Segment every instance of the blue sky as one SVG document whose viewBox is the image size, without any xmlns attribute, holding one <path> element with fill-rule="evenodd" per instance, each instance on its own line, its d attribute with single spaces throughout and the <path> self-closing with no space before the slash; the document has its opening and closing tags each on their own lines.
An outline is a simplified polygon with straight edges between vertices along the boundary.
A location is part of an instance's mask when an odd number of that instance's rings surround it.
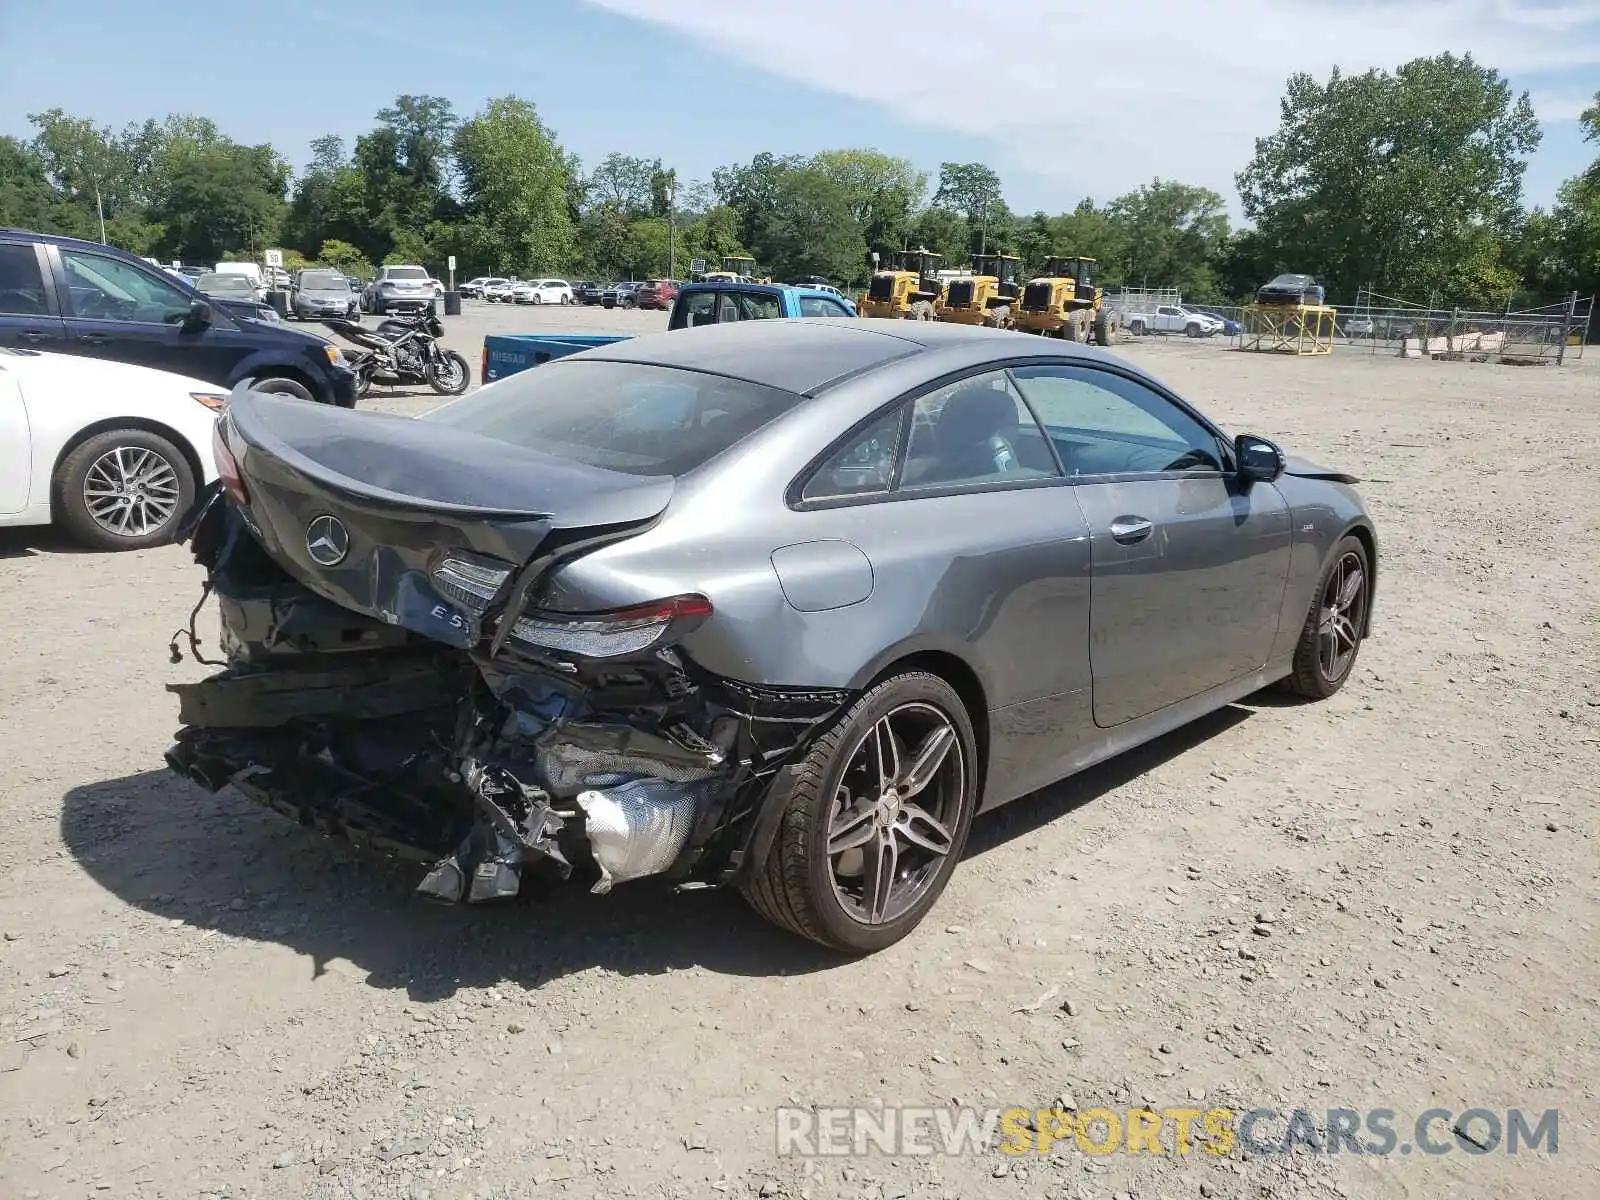
<svg viewBox="0 0 1600 1200">
<path fill-rule="evenodd" d="M 466 116 L 492 96 L 515 93 L 535 102 L 563 143 L 592 165 L 610 150 L 661 158 L 689 180 L 765 149 L 783 153 L 866 145 L 906 157 L 934 174 L 941 160 L 984 160 L 999 169 L 1013 209 L 1062 211 L 1087 195 L 1103 200 L 1157 175 L 1215 187 L 1236 204 L 1230 179 L 1250 155 L 1252 136 L 1270 131 L 1288 71 L 1390 66 L 1421 53 L 1471 50 L 1532 93 L 1545 128 L 1545 144 L 1528 168 L 1527 198 L 1544 204 L 1600 150 L 1583 144 L 1574 118 L 1600 83 L 1600 4 L 1590 0 L 1235 0 L 1215 7 L 1186 0 L 1146 0 L 1138 5 L 1065 5 L 1053 0 L 812 0 L 801 6 L 746 0 L 399 0 L 364 6 L 296 0 L 249 4 L 88 0 L 53 6 L 0 0 L 0 45 L 41 48 L 37 54 L 9 54 L 0 85 L 0 133 L 28 135 L 26 114 L 55 106 L 114 126 L 174 111 L 208 115 L 238 141 L 269 141 L 299 166 L 313 137 L 330 131 L 352 139 L 372 126 L 374 113 L 400 92 L 443 94 Z M 964 70 L 982 81 L 969 86 L 954 80 Z"/>
</svg>

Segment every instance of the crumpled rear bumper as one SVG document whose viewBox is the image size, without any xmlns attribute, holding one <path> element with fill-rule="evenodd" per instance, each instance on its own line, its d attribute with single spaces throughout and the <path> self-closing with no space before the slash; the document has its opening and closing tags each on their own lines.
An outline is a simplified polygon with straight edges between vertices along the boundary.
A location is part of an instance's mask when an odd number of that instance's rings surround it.
<svg viewBox="0 0 1600 1200">
<path fill-rule="evenodd" d="M 252 541 L 250 571 L 213 570 L 210 583 L 219 596 L 227 667 L 201 682 L 172 685 L 183 726 L 166 757 L 172 769 L 213 792 L 228 785 L 311 829 L 432 866 L 418 890 L 442 900 L 488 901 L 516 895 L 527 870 L 584 883 L 599 893 L 630 879 L 663 875 L 685 887 L 734 881 L 752 855 L 758 862 L 776 825 L 763 819 L 784 766 L 850 698 L 845 692 L 761 689 L 707 675 L 670 648 L 656 648 L 630 661 L 607 660 L 603 670 L 560 673 L 509 650 L 496 658 L 444 645 L 324 601 L 279 572 L 266 572 Z"/>
</svg>

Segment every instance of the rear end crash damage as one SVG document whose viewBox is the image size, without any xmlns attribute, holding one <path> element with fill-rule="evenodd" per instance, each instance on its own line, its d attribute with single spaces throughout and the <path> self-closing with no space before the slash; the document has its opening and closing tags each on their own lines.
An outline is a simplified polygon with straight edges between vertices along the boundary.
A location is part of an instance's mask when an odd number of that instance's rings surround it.
<svg viewBox="0 0 1600 1200">
<path fill-rule="evenodd" d="M 711 676 L 670 643 L 603 659 L 532 648 L 492 634 L 488 616 L 466 650 L 369 618 L 319 598 L 280 569 L 246 530 L 231 501 L 217 500 L 198 525 L 193 544 L 219 602 L 228 667 L 200 683 L 168 686 L 179 696 L 183 729 L 167 757 L 172 768 L 213 791 L 227 784 L 309 827 L 432 865 L 418 890 L 440 900 L 480 902 L 514 897 L 527 873 L 586 882 L 596 892 L 645 876 L 664 876 L 684 887 L 724 885 L 764 857 L 772 836 L 784 768 L 851 699 L 853 693 L 763 688 Z M 506 586 L 528 595 L 539 581 L 518 578 Z"/>
</svg>

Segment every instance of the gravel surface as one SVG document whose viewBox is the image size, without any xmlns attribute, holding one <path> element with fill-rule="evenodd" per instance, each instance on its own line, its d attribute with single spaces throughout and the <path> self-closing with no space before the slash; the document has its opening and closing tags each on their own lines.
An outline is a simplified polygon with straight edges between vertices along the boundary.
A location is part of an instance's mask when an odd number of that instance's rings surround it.
<svg viewBox="0 0 1600 1200">
<path fill-rule="evenodd" d="M 1595 781 L 1600 745 L 1596 499 L 1600 499 L 1600 361 L 1543 369 L 1401 361 L 1349 353 L 1298 362 L 1173 339 L 1124 348 L 1221 420 L 1362 476 L 1381 536 L 1376 629 L 1347 688 L 1321 706 L 1262 695 L 977 822 L 966 860 L 924 929 L 880 956 L 847 962 L 766 926 L 732 894 L 671 894 L 647 883 L 489 910 L 433 907 L 409 894 L 416 872 L 324 842 L 230 793 L 209 797 L 162 767 L 176 708 L 162 686 L 205 670 L 168 662 L 167 641 L 197 599 L 201 573 L 178 548 L 114 556 L 78 553 L 48 531 L 0 535 L 0 1197 L 432 1197 L 989 1197 L 1150 1200 L 1160 1197 L 1591 1197 L 1600 1193 L 1600 1026 Z M 1083 1154 L 1069 1141 L 1047 1156 L 780 1158 L 773 1114 L 780 1105 L 1052 1106 L 1395 1109 L 1401 1131 L 1425 1108 L 1561 1109 L 1559 1153 L 1351 1156 Z M 484 328 L 645 331 L 665 324 L 660 314 L 470 306 L 448 337 L 476 366 Z M 417 413 L 433 398 L 376 393 L 367 407 Z"/>
</svg>

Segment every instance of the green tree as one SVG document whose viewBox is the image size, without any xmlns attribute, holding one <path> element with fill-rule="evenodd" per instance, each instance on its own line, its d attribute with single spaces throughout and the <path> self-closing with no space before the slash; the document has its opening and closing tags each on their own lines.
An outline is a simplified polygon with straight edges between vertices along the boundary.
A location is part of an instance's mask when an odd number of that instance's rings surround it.
<svg viewBox="0 0 1600 1200">
<path fill-rule="evenodd" d="M 1560 186 L 1556 205 L 1548 214 L 1537 211 L 1530 215 L 1519 246 L 1519 263 L 1537 302 L 1550 302 L 1575 291 L 1586 297 L 1600 292 L 1600 154 L 1587 169 Z M 1600 92 L 1595 93 L 1595 102 L 1580 117 L 1586 140 L 1600 145 Z M 1600 328 L 1591 323 L 1590 336 L 1600 337 Z"/>
<path fill-rule="evenodd" d="M 930 206 L 917 215 L 912 222 L 909 240 L 912 248 L 924 248 L 943 256 L 945 268 L 954 269 L 964 264 L 968 255 L 968 243 L 969 233 L 966 219 L 962 214 L 937 206 Z"/>
<path fill-rule="evenodd" d="M 1257 225 L 1259 260 L 1278 269 L 1314 273 L 1336 299 L 1350 299 L 1361 285 L 1371 284 L 1383 293 L 1419 300 L 1436 293 L 1444 302 L 1480 305 L 1501 299 L 1497 292 L 1516 283 L 1495 249 L 1510 240 L 1517 226 L 1525 161 L 1540 142 L 1540 130 L 1526 92 L 1517 97 L 1499 73 L 1466 57 L 1445 54 L 1408 62 L 1392 73 L 1376 70 L 1348 77 L 1336 69 L 1325 84 L 1304 73 L 1290 77 L 1277 131 L 1256 141 L 1254 157 L 1237 179 L 1245 215 Z"/>
<path fill-rule="evenodd" d="M 345 273 L 360 276 L 366 276 L 372 274 L 372 266 L 356 247 L 346 242 L 335 239 L 329 239 L 321 244 L 314 256 L 316 262 L 327 266 L 336 268 Z"/>
<path fill-rule="evenodd" d="M 651 213 L 653 205 L 653 180 L 661 165 L 659 160 L 646 159 L 613 152 L 605 156 L 588 177 L 588 197 L 593 203 L 610 205 L 628 220 Z"/>
<path fill-rule="evenodd" d="M 1229 226 L 1224 198 L 1208 189 L 1158 179 L 1112 201 L 1105 210 L 1104 235 L 1116 229 L 1115 246 L 1108 235 L 1103 249 L 1112 250 L 1120 256 L 1112 263 L 1121 279 L 1131 285 L 1177 287 L 1187 297 L 1203 302 L 1222 299 L 1214 263 L 1228 244 Z M 1093 211 L 1079 210 L 1085 226 Z"/>
<path fill-rule="evenodd" d="M 215 261 L 227 253 L 243 250 L 253 254 L 275 242 L 283 215 L 289 168 L 270 146 L 242 146 L 226 140 L 206 147 L 178 146 L 167 155 L 166 176 L 159 200 L 151 208 L 149 217 L 163 228 L 156 245 L 160 254 L 197 262 Z"/>
<path fill-rule="evenodd" d="M 813 167 L 803 167 L 783 172 L 752 249 L 760 262 L 780 278 L 813 275 L 846 280 L 860 278 L 867 260 L 867 249 L 862 229 L 851 212 L 851 194 L 844 185 Z"/>
<path fill-rule="evenodd" d="M 947 162 L 941 164 L 938 186 L 933 199 L 933 205 L 961 214 L 966 220 L 969 240 L 968 253 L 995 252 L 990 235 L 1001 232 L 1009 220 L 1009 214 L 1003 212 L 1002 189 L 999 177 L 992 169 L 982 163 L 959 163 Z"/>
<path fill-rule="evenodd" d="M 928 178 L 907 160 L 893 157 L 872 149 L 843 149 L 819 152 L 811 158 L 809 165 L 839 185 L 847 196 L 852 217 L 860 227 L 869 249 L 884 255 L 903 248 L 909 235 L 913 214 L 920 206 L 927 188 Z"/>
<path fill-rule="evenodd" d="M 483 112 L 460 125 L 454 143 L 465 210 L 482 232 L 484 244 L 465 269 L 502 271 L 527 275 L 563 268 L 576 260 L 575 231 L 568 210 L 568 160 L 532 103 L 513 96 L 492 100 Z"/>
<path fill-rule="evenodd" d="M 16 138 L 0 136 L 0 226 L 11 226 L 76 236 L 98 237 L 97 225 L 82 208 L 74 205 L 56 190 L 47 176 L 45 160 L 34 150 Z"/>
<path fill-rule="evenodd" d="M 740 240 L 744 245 L 753 247 L 758 241 L 761 227 L 772 217 L 782 184 L 788 174 L 806 166 L 805 157 L 796 155 L 780 157 L 767 152 L 760 152 L 747 164 L 736 164 L 715 169 L 711 184 L 718 201 L 738 213 L 740 221 Z"/>
</svg>

